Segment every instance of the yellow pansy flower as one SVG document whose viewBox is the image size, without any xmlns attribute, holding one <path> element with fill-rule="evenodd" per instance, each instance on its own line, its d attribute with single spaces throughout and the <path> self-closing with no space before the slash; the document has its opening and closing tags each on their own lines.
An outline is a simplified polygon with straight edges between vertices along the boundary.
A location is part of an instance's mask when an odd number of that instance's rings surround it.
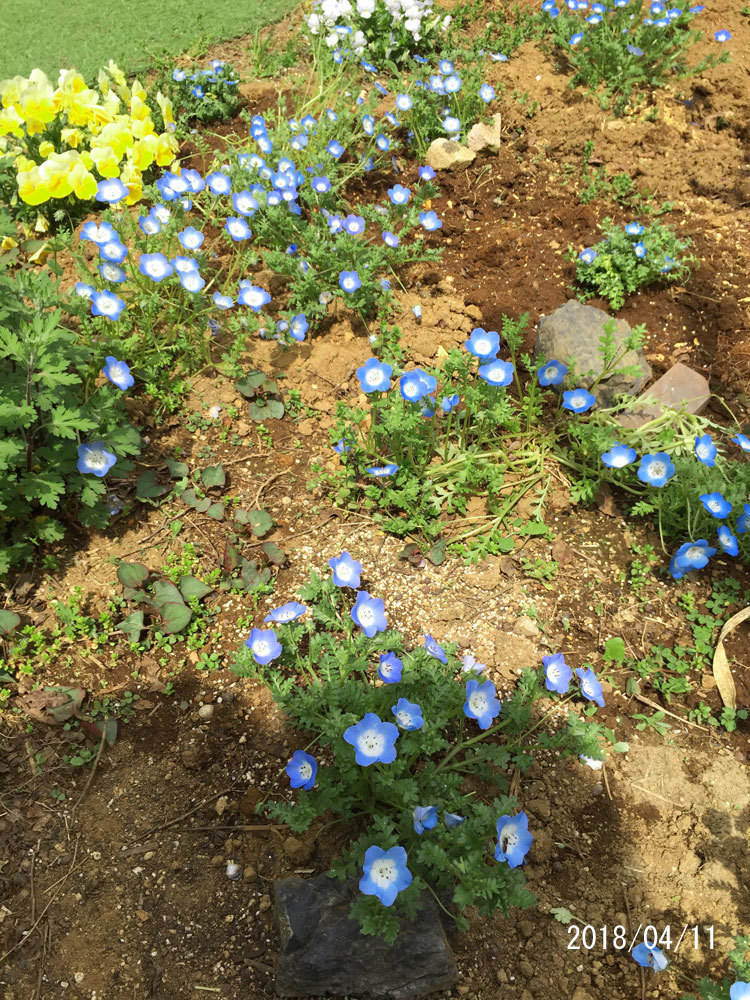
<svg viewBox="0 0 750 1000">
<path fill-rule="evenodd" d="M 114 152 L 109 146 L 92 148 L 90 154 L 100 175 L 105 178 L 110 178 L 117 177 L 119 173 L 119 159 Z"/>
<path fill-rule="evenodd" d="M 176 139 L 173 135 L 166 133 L 161 133 L 157 138 L 157 146 L 156 161 L 158 166 L 166 166 L 170 164 L 177 154 L 179 147 Z"/>
<path fill-rule="evenodd" d="M 124 74 L 113 60 L 110 60 L 107 67 L 107 70 L 110 76 L 118 86 L 126 86 L 126 79 Z"/>
<path fill-rule="evenodd" d="M 135 143 L 132 149 L 128 150 L 127 158 L 130 163 L 140 171 L 147 169 L 155 161 L 158 149 L 158 138 L 154 135 L 149 135 Z"/>
<path fill-rule="evenodd" d="M 39 152 L 42 157 L 46 158 L 55 152 L 55 147 L 53 143 L 49 141 L 45 141 L 40 144 L 39 148 Z"/>
<path fill-rule="evenodd" d="M 90 200 L 95 196 L 97 188 L 97 181 L 95 177 L 86 167 L 83 161 L 79 160 L 72 168 L 69 173 L 69 179 L 75 194 L 80 200 Z"/>
<path fill-rule="evenodd" d="M 125 205 L 132 205 L 138 202 L 142 198 L 143 192 L 142 178 L 139 170 L 131 163 L 125 163 L 122 170 L 121 177 L 122 182 L 129 188 L 129 194 L 125 201 Z"/>
<path fill-rule="evenodd" d="M 165 125 L 171 125 L 175 122 L 174 117 L 172 101 L 160 92 L 158 92 L 156 97 Z"/>
<path fill-rule="evenodd" d="M 77 149 L 84 140 L 85 137 L 83 132 L 79 129 L 73 128 L 66 128 L 61 131 L 61 141 L 71 148 Z"/>
<path fill-rule="evenodd" d="M 86 85 L 82 76 L 74 69 L 61 69 L 58 78 L 58 87 L 64 94 L 72 94 L 77 93 L 86 89 Z"/>
<path fill-rule="evenodd" d="M 23 138 L 24 133 L 23 126 L 23 121 L 14 107 L 10 106 L 0 111 L 0 136 L 11 134 L 19 138 Z"/>
</svg>

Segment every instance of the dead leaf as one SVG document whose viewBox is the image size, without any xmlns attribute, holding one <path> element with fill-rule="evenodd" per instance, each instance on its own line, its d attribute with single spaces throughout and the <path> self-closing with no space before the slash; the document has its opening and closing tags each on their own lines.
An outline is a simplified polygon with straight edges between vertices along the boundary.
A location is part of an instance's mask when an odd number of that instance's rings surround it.
<svg viewBox="0 0 750 1000">
<path fill-rule="evenodd" d="M 517 575 L 518 571 L 511 557 L 506 555 L 506 556 L 501 557 L 499 565 L 500 571 L 507 577 L 511 578 Z"/>
<path fill-rule="evenodd" d="M 214 807 L 216 812 L 218 816 L 222 816 L 226 809 L 229 801 L 228 797 L 225 795 L 219 798 L 216 802 Z"/>
<path fill-rule="evenodd" d="M 603 482 L 599 488 L 595 500 L 599 511 L 609 517 L 615 517 L 619 515 L 619 511 L 615 502 L 608 484 Z"/>
<path fill-rule="evenodd" d="M 750 617 L 750 605 L 731 617 L 723 626 L 718 639 L 713 659 L 713 673 L 720 695 L 725 706 L 736 709 L 736 689 L 724 648 L 723 643 L 726 636 L 738 625 Z"/>
<path fill-rule="evenodd" d="M 552 559 L 562 565 L 574 562 L 576 555 L 574 551 L 563 538 L 558 538 L 553 544 L 551 548 Z"/>
</svg>

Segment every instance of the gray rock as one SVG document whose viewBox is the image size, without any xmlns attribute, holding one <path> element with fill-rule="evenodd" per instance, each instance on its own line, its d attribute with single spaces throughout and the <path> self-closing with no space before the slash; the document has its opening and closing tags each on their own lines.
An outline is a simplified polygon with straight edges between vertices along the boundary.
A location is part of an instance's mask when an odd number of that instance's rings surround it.
<svg viewBox="0 0 750 1000">
<path fill-rule="evenodd" d="M 472 127 L 467 136 L 467 144 L 470 149 L 480 153 L 485 151 L 498 153 L 502 143 L 502 117 L 499 113 L 493 116 L 490 123 L 477 123 Z"/>
<path fill-rule="evenodd" d="M 562 361 L 570 368 L 574 367 L 576 374 L 573 380 L 568 375 L 565 387 L 591 386 L 604 368 L 598 348 L 604 325 L 612 318 L 605 312 L 595 307 L 584 305 L 575 300 L 570 301 L 539 321 L 534 350 L 535 357 L 544 356 L 547 360 L 554 359 Z M 617 367 L 636 366 L 639 373 L 633 377 L 618 375 L 608 377 L 598 384 L 595 393 L 599 402 L 606 406 L 611 405 L 618 394 L 636 395 L 651 378 L 651 369 L 642 350 L 628 352 L 619 363 Z M 624 320 L 617 319 L 614 333 L 615 343 L 620 349 L 632 329 Z M 594 372 L 589 377 L 582 377 L 585 372 Z"/>
<path fill-rule="evenodd" d="M 433 141 L 426 152 L 425 162 L 435 170 L 449 170 L 459 167 L 466 166 L 474 161 L 476 153 L 456 141 L 442 138 Z"/>
<path fill-rule="evenodd" d="M 414 921 L 405 921 L 395 942 L 390 947 L 381 937 L 361 935 L 358 923 L 349 916 L 350 903 L 359 893 L 356 881 L 343 883 L 321 874 L 310 881 L 291 876 L 275 884 L 276 916 L 280 940 L 280 950 L 275 983 L 277 996 L 302 997 L 327 995 L 388 1000 L 408 1000 L 454 986 L 458 978 L 456 966 L 432 898 L 428 893 L 423 894 L 422 907 Z"/>
</svg>

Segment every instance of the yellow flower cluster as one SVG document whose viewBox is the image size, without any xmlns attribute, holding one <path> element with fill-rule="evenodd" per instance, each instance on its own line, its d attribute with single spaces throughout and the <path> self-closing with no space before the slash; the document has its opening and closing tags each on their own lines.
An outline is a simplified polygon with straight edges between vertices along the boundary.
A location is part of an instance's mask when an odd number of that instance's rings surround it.
<svg viewBox="0 0 750 1000">
<path fill-rule="evenodd" d="M 118 66 L 111 61 L 106 69 L 99 70 L 98 89 L 87 88 L 84 79 L 74 70 L 61 70 L 56 89 L 40 69 L 33 70 L 29 78 L 17 77 L 0 82 L 0 151 L 14 154 L 19 196 L 26 204 L 35 205 L 72 195 L 82 200 L 94 198 L 99 179 L 119 177 L 130 192 L 125 204 L 135 204 L 142 197 L 142 174 L 150 165 L 169 166 L 178 151 L 178 144 L 172 130 L 157 135 L 146 99 L 148 94 L 136 79 L 130 86 Z M 168 130 L 175 123 L 170 100 L 158 92 L 156 99 Z"/>
</svg>

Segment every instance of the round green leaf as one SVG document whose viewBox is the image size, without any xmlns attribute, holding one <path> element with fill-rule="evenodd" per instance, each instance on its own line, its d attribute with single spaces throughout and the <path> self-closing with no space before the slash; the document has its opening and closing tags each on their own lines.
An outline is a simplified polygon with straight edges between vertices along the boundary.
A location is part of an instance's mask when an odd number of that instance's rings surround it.
<svg viewBox="0 0 750 1000">
<path fill-rule="evenodd" d="M 122 563 L 118 566 L 117 573 L 118 580 L 126 587 L 137 589 L 145 582 L 149 575 L 149 571 L 144 565 L 137 563 Z"/>
<path fill-rule="evenodd" d="M 14 612 L 4 609 L 0 611 L 0 634 L 7 635 L 11 634 L 20 623 L 20 617 Z"/>
<path fill-rule="evenodd" d="M 160 611 L 162 618 L 161 630 L 166 633 L 170 634 L 179 632 L 187 626 L 191 619 L 192 613 L 190 609 L 183 603 L 179 603 L 167 602 L 161 606 Z"/>
</svg>

